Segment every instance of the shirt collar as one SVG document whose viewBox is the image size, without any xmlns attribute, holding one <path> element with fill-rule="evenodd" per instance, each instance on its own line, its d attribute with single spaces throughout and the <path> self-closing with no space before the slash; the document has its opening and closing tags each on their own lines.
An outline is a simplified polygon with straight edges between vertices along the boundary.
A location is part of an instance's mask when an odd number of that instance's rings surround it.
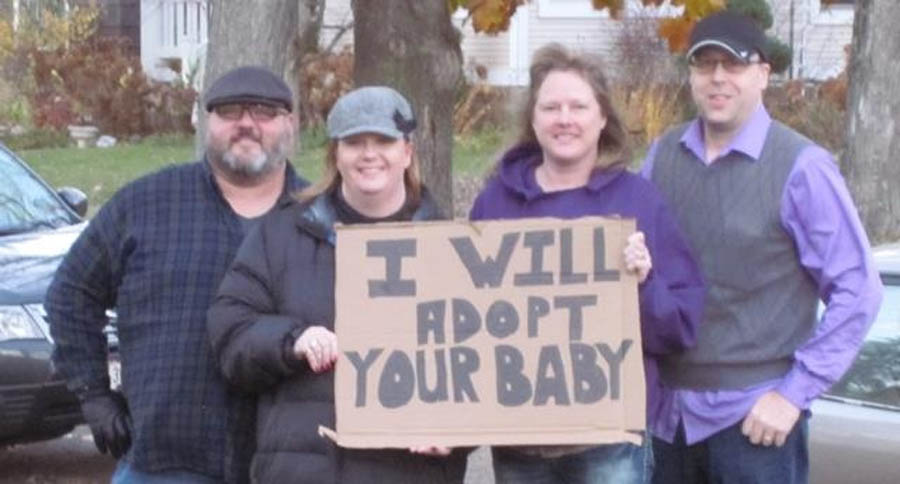
<svg viewBox="0 0 900 484">
<path fill-rule="evenodd" d="M 724 156 L 733 151 L 742 153 L 754 161 L 759 159 L 771 122 L 771 118 L 762 104 L 761 104 L 722 153 L 720 157 Z M 698 118 L 692 121 L 680 139 L 680 143 L 694 154 L 700 160 L 706 160 L 706 151 L 703 137 L 702 120 Z"/>
</svg>

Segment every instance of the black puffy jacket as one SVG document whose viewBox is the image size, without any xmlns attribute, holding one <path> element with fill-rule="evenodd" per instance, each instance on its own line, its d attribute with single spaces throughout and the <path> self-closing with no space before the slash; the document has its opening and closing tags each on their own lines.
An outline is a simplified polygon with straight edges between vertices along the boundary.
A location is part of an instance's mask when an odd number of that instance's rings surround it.
<svg viewBox="0 0 900 484">
<path fill-rule="evenodd" d="M 258 393 L 257 449 L 250 474 L 254 482 L 269 483 L 462 483 L 465 470 L 466 452 L 460 448 L 446 458 L 415 455 L 404 449 L 361 450 L 341 448 L 316 433 L 319 425 L 335 428 L 333 371 L 315 374 L 305 363 L 286 357 L 293 340 L 308 326 L 321 325 L 334 330 L 334 236 L 335 208 L 327 193 L 305 204 L 292 203 L 271 214 L 245 240 L 223 281 L 216 299 L 208 314 L 208 327 L 215 355 L 226 379 L 238 387 Z M 412 220 L 440 219 L 435 202 L 426 193 Z"/>
</svg>

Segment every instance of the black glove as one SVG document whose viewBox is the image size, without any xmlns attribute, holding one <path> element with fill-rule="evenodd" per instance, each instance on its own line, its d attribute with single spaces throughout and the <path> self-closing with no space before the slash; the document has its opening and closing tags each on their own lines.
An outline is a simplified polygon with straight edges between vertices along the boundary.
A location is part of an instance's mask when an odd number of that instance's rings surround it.
<svg viewBox="0 0 900 484">
<path fill-rule="evenodd" d="M 95 445 L 101 453 L 110 453 L 114 458 L 119 459 L 127 452 L 131 444 L 131 438 L 132 424 L 126 401 L 121 392 L 105 391 L 86 396 L 82 399 L 81 406 L 83 415 L 92 432 Z"/>
</svg>

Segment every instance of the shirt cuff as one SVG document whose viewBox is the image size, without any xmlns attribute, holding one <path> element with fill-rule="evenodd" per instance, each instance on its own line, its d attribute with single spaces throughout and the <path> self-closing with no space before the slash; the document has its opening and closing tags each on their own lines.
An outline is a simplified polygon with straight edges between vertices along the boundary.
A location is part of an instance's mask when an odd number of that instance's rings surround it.
<svg viewBox="0 0 900 484">
<path fill-rule="evenodd" d="M 303 332 L 303 328 L 296 328 L 284 337 L 282 345 L 282 356 L 286 366 L 294 370 L 302 368 L 303 360 L 297 357 L 293 350 L 294 345 L 299 337 Z"/>
<path fill-rule="evenodd" d="M 795 362 L 795 365 L 782 381 L 775 389 L 781 395 L 801 410 L 808 410 L 813 400 L 814 400 L 827 389 L 828 385 L 815 376 L 806 371 L 801 364 Z"/>
</svg>

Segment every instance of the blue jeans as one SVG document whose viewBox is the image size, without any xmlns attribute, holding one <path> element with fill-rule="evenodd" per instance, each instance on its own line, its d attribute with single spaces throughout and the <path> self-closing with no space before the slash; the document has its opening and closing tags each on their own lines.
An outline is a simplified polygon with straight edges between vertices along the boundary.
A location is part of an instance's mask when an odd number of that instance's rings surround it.
<svg viewBox="0 0 900 484">
<path fill-rule="evenodd" d="M 188 471 L 180 470 L 173 470 L 156 473 L 149 473 L 138 470 L 129 463 L 124 460 L 119 460 L 115 471 L 111 479 L 111 484 L 219 484 L 219 480 L 200 474 Z"/>
<path fill-rule="evenodd" d="M 494 473 L 497 484 L 554 484 L 558 483 L 577 484 L 609 483 L 620 484 L 644 484 L 649 482 L 652 471 L 653 454 L 649 436 L 644 439 L 644 444 L 640 446 L 628 443 L 600 445 L 579 453 L 550 458 L 524 454 L 512 448 L 493 448 L 492 453 Z"/>
<path fill-rule="evenodd" d="M 754 445 L 742 434 L 740 422 L 692 445 L 686 445 L 683 428 L 679 427 L 673 445 L 655 437 L 653 444 L 655 459 L 653 484 L 804 484 L 808 482 L 809 461 L 808 456 L 808 413 L 804 413 L 795 425 L 782 447 Z"/>
</svg>

